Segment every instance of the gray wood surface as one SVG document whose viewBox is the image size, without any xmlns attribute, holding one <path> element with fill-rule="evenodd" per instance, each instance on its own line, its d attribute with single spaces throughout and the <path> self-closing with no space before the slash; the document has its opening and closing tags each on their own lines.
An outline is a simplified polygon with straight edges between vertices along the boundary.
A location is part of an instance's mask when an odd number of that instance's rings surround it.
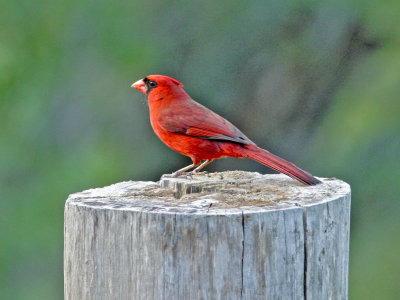
<svg viewBox="0 0 400 300">
<path fill-rule="evenodd" d="M 65 204 L 64 253 L 64 299 L 285 299 L 347 299 L 350 204 L 350 186 L 338 179 L 323 179 L 323 184 L 311 187 L 302 185 L 283 175 L 262 175 L 255 173 L 233 171 L 198 175 L 188 178 L 176 178 L 164 177 L 158 182 L 124 182 L 71 195 Z"/>
</svg>

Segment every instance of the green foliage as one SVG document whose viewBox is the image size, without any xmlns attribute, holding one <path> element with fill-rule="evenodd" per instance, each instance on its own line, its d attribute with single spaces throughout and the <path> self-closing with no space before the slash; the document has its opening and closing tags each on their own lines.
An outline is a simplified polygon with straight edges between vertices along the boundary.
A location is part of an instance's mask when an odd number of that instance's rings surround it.
<svg viewBox="0 0 400 300">
<path fill-rule="evenodd" d="M 289 1 L 191 1 L 50 1 L 0 1 L 0 294 L 2 299 L 62 299 L 63 204 L 69 193 L 126 180 L 157 180 L 161 174 L 173 171 L 189 161 L 170 151 L 155 138 L 149 124 L 144 96 L 128 88 L 132 82 L 148 74 L 160 73 L 177 77 L 194 97 L 233 121 L 249 136 L 278 154 L 303 163 L 304 168 L 320 176 L 334 176 L 350 182 L 353 190 L 350 283 L 350 299 L 396 299 L 400 291 L 397 278 L 400 261 L 397 257 L 400 250 L 399 223 L 400 129 L 400 76 L 400 27 L 396 25 L 400 7 L 399 1 Z M 229 160 L 215 164 L 218 169 L 238 167 L 266 172 L 265 168 L 252 163 Z M 361 33 L 344 39 L 354 24 L 358 25 Z M 375 39 L 378 47 L 368 53 L 362 47 Z M 294 110 L 288 109 L 296 102 L 305 104 Z M 345 48 L 349 40 L 353 48 Z"/>
</svg>

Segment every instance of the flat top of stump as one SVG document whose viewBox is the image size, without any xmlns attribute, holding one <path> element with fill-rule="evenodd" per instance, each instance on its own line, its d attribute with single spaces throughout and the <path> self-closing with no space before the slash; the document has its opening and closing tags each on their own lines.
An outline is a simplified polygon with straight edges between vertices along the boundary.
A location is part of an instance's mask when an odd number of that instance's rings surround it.
<svg viewBox="0 0 400 300">
<path fill-rule="evenodd" d="M 181 177 L 175 178 L 164 175 L 159 182 L 139 181 L 127 181 L 100 188 L 92 189 L 70 195 L 67 201 L 67 205 L 75 205 L 89 207 L 95 209 L 129 210 L 152 212 L 175 213 L 223 214 L 230 213 L 241 213 L 245 210 L 251 212 L 282 209 L 287 209 L 295 207 L 312 205 L 333 200 L 350 193 L 350 186 L 343 181 L 333 178 L 318 178 L 324 183 L 314 186 L 306 186 L 282 174 L 268 174 L 264 175 L 254 172 L 232 171 L 212 173 L 202 173 L 189 177 Z"/>
</svg>

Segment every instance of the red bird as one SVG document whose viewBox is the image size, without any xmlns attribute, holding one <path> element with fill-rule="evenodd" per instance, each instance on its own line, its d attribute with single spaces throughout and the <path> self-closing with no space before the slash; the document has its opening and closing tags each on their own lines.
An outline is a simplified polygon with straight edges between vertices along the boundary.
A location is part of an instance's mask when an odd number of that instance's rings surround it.
<svg viewBox="0 0 400 300">
<path fill-rule="evenodd" d="M 204 167 L 215 159 L 226 157 L 249 158 L 291 177 L 307 185 L 314 185 L 320 183 L 318 179 L 289 162 L 259 147 L 231 123 L 209 109 L 193 100 L 184 90 L 182 84 L 173 78 L 161 75 L 150 75 L 138 81 L 130 86 L 146 94 L 149 106 L 151 126 L 156 134 L 167 146 L 176 151 L 191 158 L 193 163 L 175 172 L 177 176 L 193 168 L 193 173 L 197 173 Z"/>
</svg>

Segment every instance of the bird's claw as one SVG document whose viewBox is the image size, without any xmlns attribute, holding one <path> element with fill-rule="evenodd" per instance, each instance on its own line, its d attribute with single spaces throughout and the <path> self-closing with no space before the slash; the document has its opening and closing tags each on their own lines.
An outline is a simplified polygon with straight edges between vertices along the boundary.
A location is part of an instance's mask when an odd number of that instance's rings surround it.
<svg viewBox="0 0 400 300">
<path fill-rule="evenodd" d="M 171 177 L 175 178 L 183 176 L 188 177 L 192 177 L 192 172 L 183 172 L 177 171 L 168 176 Z"/>
<path fill-rule="evenodd" d="M 198 172 L 193 171 L 188 173 L 191 175 L 205 175 L 209 173 L 206 171 L 196 171 Z"/>
<path fill-rule="evenodd" d="M 172 172 L 172 177 L 180 177 L 182 175 L 186 173 L 184 172 L 177 171 L 173 173 Z"/>
<path fill-rule="evenodd" d="M 163 177 L 177 178 L 180 177 L 193 178 L 194 175 L 208 174 L 208 172 L 206 171 L 197 172 L 193 171 L 187 172 L 177 171 L 171 174 L 164 174 Z"/>
</svg>

